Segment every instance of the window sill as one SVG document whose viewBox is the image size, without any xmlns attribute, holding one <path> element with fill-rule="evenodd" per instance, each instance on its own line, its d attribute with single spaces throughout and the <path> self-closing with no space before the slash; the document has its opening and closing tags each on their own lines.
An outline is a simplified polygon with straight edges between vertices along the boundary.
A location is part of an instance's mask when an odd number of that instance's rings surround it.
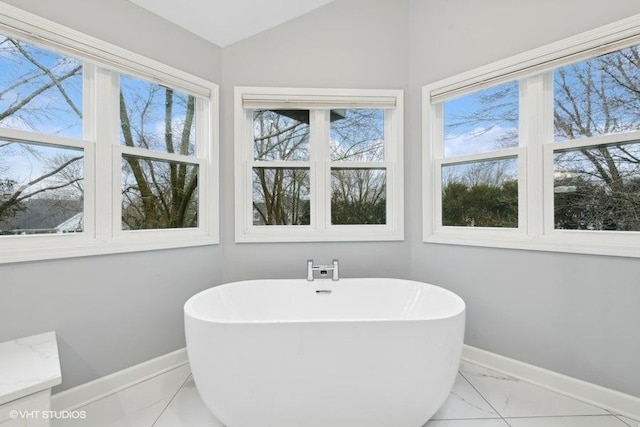
<svg viewBox="0 0 640 427">
<path fill-rule="evenodd" d="M 404 234 L 402 230 L 396 230 L 386 226 L 378 226 L 368 225 L 366 226 L 354 226 L 336 227 L 332 230 L 322 232 L 309 228 L 305 230 L 293 230 L 289 227 L 285 226 L 274 226 L 256 227 L 248 231 L 237 230 L 235 241 L 238 243 L 269 243 L 292 242 L 348 242 L 371 241 L 400 241 L 404 240 Z"/>
<path fill-rule="evenodd" d="M 55 238 L 60 239 L 55 242 L 43 240 L 42 236 L 34 236 L 40 242 L 44 244 L 27 246 L 20 248 L 10 244 L 16 242 L 0 242 L 0 264 L 33 261 L 39 261 L 90 256 L 172 249 L 212 245 L 219 244 L 219 240 L 207 235 L 175 236 L 160 238 L 123 238 L 106 241 L 100 241 L 79 236 L 48 236 L 44 238 Z"/>
<path fill-rule="evenodd" d="M 538 237 L 529 236 L 521 233 L 494 233 L 490 235 L 478 233 L 473 233 L 473 229 L 471 233 L 453 233 L 444 231 L 425 235 L 423 241 L 427 243 L 446 244 L 466 246 L 497 248 L 581 254 L 640 258 L 640 234 L 617 232 L 597 232 L 597 236 L 585 231 L 555 231 L 551 234 Z"/>
</svg>

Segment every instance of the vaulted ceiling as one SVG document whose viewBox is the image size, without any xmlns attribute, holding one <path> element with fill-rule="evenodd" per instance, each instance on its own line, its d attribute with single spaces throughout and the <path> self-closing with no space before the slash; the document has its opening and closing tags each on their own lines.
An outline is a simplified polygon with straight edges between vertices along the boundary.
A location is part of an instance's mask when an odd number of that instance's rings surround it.
<svg viewBox="0 0 640 427">
<path fill-rule="evenodd" d="M 171 0 L 129 0 L 132 2 L 168 20 L 217 45 L 223 47 L 249 37 L 309 12 L 335 0 L 183 0 L 179 1 Z"/>
</svg>

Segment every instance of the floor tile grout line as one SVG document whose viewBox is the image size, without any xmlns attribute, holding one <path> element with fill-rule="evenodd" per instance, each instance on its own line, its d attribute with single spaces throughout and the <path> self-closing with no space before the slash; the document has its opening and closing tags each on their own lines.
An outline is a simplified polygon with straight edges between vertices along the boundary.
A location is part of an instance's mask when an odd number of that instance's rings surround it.
<svg viewBox="0 0 640 427">
<path fill-rule="evenodd" d="M 621 417 L 619 414 L 613 414 L 616 418 L 624 424 L 630 427 L 634 427 L 632 425 L 628 423 L 623 419 Z M 639 426 L 640 424 L 640 423 L 638 424 Z"/>
<path fill-rule="evenodd" d="M 430 421 L 455 421 L 476 420 L 500 420 L 501 416 L 498 415 L 494 417 L 471 417 L 449 418 L 432 418 L 428 420 Z"/>
<path fill-rule="evenodd" d="M 466 393 L 456 393 L 454 390 L 458 381 L 457 379 L 447 398 L 447 400 L 455 397 L 465 404 L 468 405 L 476 410 L 484 412 L 486 416 L 476 417 L 474 416 L 470 417 L 454 418 L 442 416 L 440 418 L 432 417 L 431 420 L 445 421 L 448 420 L 477 419 L 500 419 L 500 414 L 491 410 L 490 405 L 489 408 L 482 407 L 481 403 L 471 402 L 472 399 L 468 399 L 469 396 L 462 396 Z M 468 384 L 468 381 L 461 376 L 459 370 L 457 374 L 461 379 L 464 384 Z M 444 403 L 434 415 L 435 416 L 444 405 Z M 482 401 L 485 402 L 487 401 L 480 396 Z"/>
<path fill-rule="evenodd" d="M 562 396 L 566 397 L 606 412 L 607 413 L 618 417 L 623 415 L 614 412 L 601 406 L 596 402 L 585 400 L 570 393 L 566 393 L 560 390 L 546 386 L 528 379 L 519 377 L 509 373 L 501 371 L 496 371 L 486 365 L 472 361 L 466 360 L 462 362 L 484 369 L 491 371 L 496 372 L 513 380 L 546 390 L 547 391 Z M 607 414 L 588 414 L 584 415 L 576 414 L 575 416 L 603 415 Z M 640 419 L 639 422 L 640 427 Z"/>
<path fill-rule="evenodd" d="M 471 382 L 463 373 L 462 370 L 458 371 L 460 375 L 480 396 L 489 406 L 502 420 L 508 427 L 512 427 L 511 426 L 501 413 L 490 403 L 487 399 Z"/>
<path fill-rule="evenodd" d="M 428 421 L 426 422 L 433 421 L 475 421 L 494 420 L 498 420 L 503 419 L 499 416 L 495 417 L 492 417 L 488 418 L 482 417 L 460 418 L 432 418 Z"/>
<path fill-rule="evenodd" d="M 602 417 L 611 417 L 616 419 L 626 426 L 633 427 L 637 427 L 624 420 L 622 415 L 603 408 L 607 412 L 604 414 L 598 414 L 544 415 L 514 416 L 506 417 L 502 415 L 463 373 L 461 368 L 458 372 L 463 380 L 482 398 L 495 413 L 498 417 L 484 418 L 452 418 L 433 420 L 427 421 L 450 421 L 477 420 L 502 420 L 506 426 L 511 427 L 509 420 L 526 419 L 563 418 L 576 418 L 587 417 L 591 418 Z M 173 394 L 166 405 L 162 409 L 160 413 L 149 427 L 155 427 L 170 406 L 189 381 L 194 377 L 190 371 L 185 379 Z M 156 378 L 168 373 L 174 370 L 172 370 L 152 376 Z M 474 375 L 472 373 L 466 375 Z M 513 378 L 517 381 L 521 380 Z"/>
<path fill-rule="evenodd" d="M 523 383 L 540 388 L 552 393 L 569 398 L 605 412 L 607 412 L 602 414 L 583 414 L 561 415 L 556 416 L 591 416 L 606 415 L 608 414 L 616 416 L 620 416 L 620 414 L 615 413 L 595 403 L 590 402 L 574 396 L 570 394 L 566 394 L 560 391 L 550 388 L 544 386 L 528 380 L 524 379 L 502 372 L 494 370 L 486 366 L 465 360 L 465 363 L 469 363 L 475 366 L 494 372 L 496 372 L 509 378 L 514 381 Z M 467 378 L 459 371 L 462 376 L 475 388 Z M 557 415 L 549 415 L 549 417 L 555 416 Z M 518 418 L 516 417 L 508 417 L 511 418 Z M 483 398 L 482 394 L 478 391 Z M 634 425 L 629 427 L 635 427 Z"/>
<path fill-rule="evenodd" d="M 167 404 L 162 410 L 158 416 L 153 423 L 148 427 L 155 427 L 155 426 L 160 419 L 164 414 L 168 408 L 175 399 L 176 397 L 192 377 L 192 373 L 190 372 L 189 374 L 177 390 L 173 395 Z"/>
<path fill-rule="evenodd" d="M 635 418 L 629 417 L 625 415 L 619 414 L 615 412 L 612 412 L 613 416 L 614 415 L 621 421 L 630 427 L 640 427 L 640 418 Z M 636 424 L 630 424 L 624 420 L 622 419 L 625 418 Z"/>
<path fill-rule="evenodd" d="M 626 417 L 618 413 L 614 412 L 610 410 L 607 410 L 610 414 L 614 416 L 619 420 L 626 425 L 630 427 L 635 427 L 640 426 L 640 420 L 635 421 L 631 418 L 630 417 Z M 623 419 L 624 418 L 626 418 L 631 420 L 637 423 L 637 424 L 638 425 L 634 426 Z"/>
<path fill-rule="evenodd" d="M 526 416 L 528 415 L 522 416 L 515 416 L 505 417 L 508 419 L 533 419 L 556 418 L 568 418 L 566 419 L 573 418 L 619 418 L 612 414 L 588 414 L 586 415 L 540 415 Z"/>
</svg>

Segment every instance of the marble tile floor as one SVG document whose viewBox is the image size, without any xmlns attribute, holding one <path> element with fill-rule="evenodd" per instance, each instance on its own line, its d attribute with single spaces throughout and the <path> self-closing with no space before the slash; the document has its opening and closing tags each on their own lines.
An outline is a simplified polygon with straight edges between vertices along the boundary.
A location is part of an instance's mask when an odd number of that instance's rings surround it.
<svg viewBox="0 0 640 427">
<path fill-rule="evenodd" d="M 448 400 L 424 427 L 640 427 L 640 421 L 630 419 L 586 403 L 467 362 L 463 362 Z M 199 396 L 188 366 L 183 366 L 78 409 L 86 412 L 85 420 L 56 420 L 51 427 L 223 427 L 210 413 Z"/>
</svg>

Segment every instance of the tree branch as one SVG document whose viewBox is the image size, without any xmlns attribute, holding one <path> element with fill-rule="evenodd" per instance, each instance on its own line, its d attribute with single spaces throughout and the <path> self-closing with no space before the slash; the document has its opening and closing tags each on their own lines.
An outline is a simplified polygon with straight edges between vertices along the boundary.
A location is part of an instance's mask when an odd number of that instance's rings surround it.
<svg viewBox="0 0 640 427">
<path fill-rule="evenodd" d="M 15 46 L 26 59 L 33 64 L 47 75 L 58 89 L 65 100 L 68 104 L 81 119 L 83 113 L 75 105 L 68 95 L 65 90 L 60 83 L 63 80 L 58 80 L 58 78 L 53 74 L 49 68 L 42 65 L 26 51 L 18 41 L 11 39 L 11 43 Z M 73 69 L 77 71 L 77 70 L 81 69 L 81 65 Z"/>
</svg>

